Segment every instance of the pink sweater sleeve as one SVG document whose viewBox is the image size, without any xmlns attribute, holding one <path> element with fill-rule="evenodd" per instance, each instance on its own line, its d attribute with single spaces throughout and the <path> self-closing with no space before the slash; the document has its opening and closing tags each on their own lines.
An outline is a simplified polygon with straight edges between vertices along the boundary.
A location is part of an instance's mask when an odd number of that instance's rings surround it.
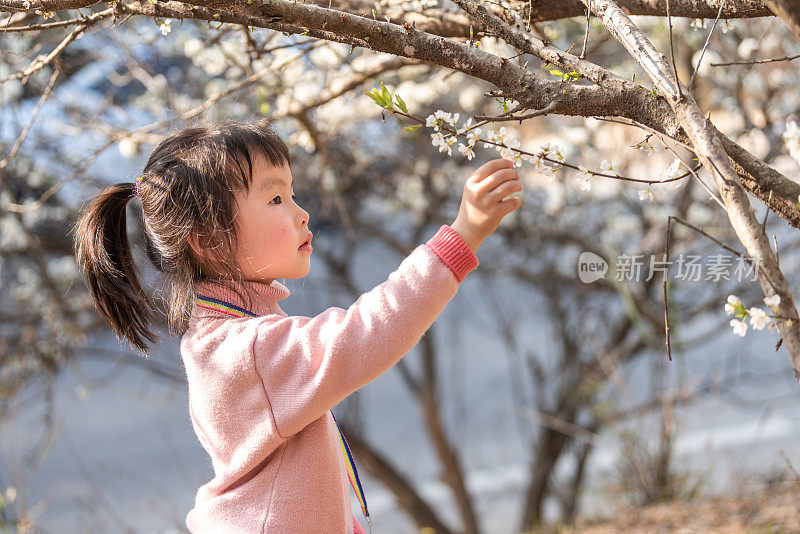
<svg viewBox="0 0 800 534">
<path fill-rule="evenodd" d="M 284 437 L 289 437 L 323 415 L 345 397 L 385 372 L 415 345 L 455 294 L 461 280 L 479 264 L 476 256 L 455 231 L 444 224 L 432 238 L 412 251 L 386 281 L 361 296 L 347 310 L 333 306 L 315 317 L 295 316 L 268 316 L 258 325 L 253 347 L 257 370 L 262 380 L 278 433 Z"/>
</svg>

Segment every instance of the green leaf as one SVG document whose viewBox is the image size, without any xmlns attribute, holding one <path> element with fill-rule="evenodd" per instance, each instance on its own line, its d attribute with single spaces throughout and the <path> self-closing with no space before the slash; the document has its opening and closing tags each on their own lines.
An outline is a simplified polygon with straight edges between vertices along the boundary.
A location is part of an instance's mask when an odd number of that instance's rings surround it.
<svg viewBox="0 0 800 534">
<path fill-rule="evenodd" d="M 557 76 L 563 76 L 564 74 L 564 73 L 556 69 L 552 69 L 551 71 L 550 69 L 550 74 Z"/>
<path fill-rule="evenodd" d="M 389 109 L 393 109 L 393 105 L 392 101 L 391 96 L 381 82 L 381 86 L 382 92 L 375 88 L 371 91 L 364 91 L 375 103 L 383 108 Z"/>
<path fill-rule="evenodd" d="M 417 124 L 415 125 L 411 125 L 405 128 L 404 127 L 404 131 L 414 131 L 421 127 L 423 125 L 421 124 Z"/>
<path fill-rule="evenodd" d="M 270 110 L 270 105 L 269 103 L 265 101 L 265 102 L 261 103 L 259 107 L 259 109 L 260 113 L 264 115 L 268 115 Z"/>
<path fill-rule="evenodd" d="M 408 113 L 407 105 L 406 104 L 400 96 L 399 94 L 396 94 L 395 97 L 397 101 L 398 108 L 405 113 Z"/>
</svg>

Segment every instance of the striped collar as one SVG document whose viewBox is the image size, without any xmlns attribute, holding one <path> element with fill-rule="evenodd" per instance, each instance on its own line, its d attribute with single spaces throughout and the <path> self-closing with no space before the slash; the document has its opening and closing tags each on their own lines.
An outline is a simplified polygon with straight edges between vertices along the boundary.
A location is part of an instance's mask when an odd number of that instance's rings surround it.
<svg viewBox="0 0 800 534">
<path fill-rule="evenodd" d="M 275 280 L 270 284 L 252 281 L 246 281 L 242 284 L 227 279 L 215 279 L 195 283 L 195 308 L 201 308 L 202 313 L 211 312 L 217 313 L 230 317 L 253 316 L 261 316 L 275 313 L 284 314 L 277 302 L 287 297 L 291 294 L 287 287 Z M 246 290 L 250 290 L 253 294 L 253 302 L 248 304 Z M 245 299 L 236 294 L 237 289 L 244 295 Z"/>
</svg>

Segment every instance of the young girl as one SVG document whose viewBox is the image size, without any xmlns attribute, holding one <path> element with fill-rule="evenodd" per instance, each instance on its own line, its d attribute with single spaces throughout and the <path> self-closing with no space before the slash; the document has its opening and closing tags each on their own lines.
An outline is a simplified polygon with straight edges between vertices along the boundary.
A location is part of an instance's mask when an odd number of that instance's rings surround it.
<svg viewBox="0 0 800 534">
<path fill-rule="evenodd" d="M 204 127 L 188 127 L 167 136 L 154 150 L 135 183 L 119 183 L 101 190 L 81 215 L 76 226 L 76 255 L 97 308 L 116 334 L 146 354 L 147 341 L 156 341 L 153 304 L 140 285 L 126 233 L 126 203 L 136 195 L 141 199 L 147 256 L 166 281 L 169 331 L 182 336 L 180 349 L 188 380 L 190 419 L 199 441 L 210 456 L 215 477 L 200 488 L 185 523 L 192 533 L 364 533 L 351 511 L 348 478 L 369 523 L 368 511 L 353 459 L 331 410 L 340 401 L 389 369 L 416 344 L 454 295 L 465 276 L 479 264 L 474 252 L 505 215 L 521 206 L 520 198 L 504 198 L 523 189 L 511 161 L 497 158 L 481 166 L 466 180 L 458 216 L 452 225 L 444 225 L 424 244 L 419 244 L 384 282 L 361 296 L 347 310 L 333 306 L 315 317 L 286 316 L 278 302 L 291 294 L 277 279 L 300 279 L 309 272 L 312 249 L 308 214 L 295 201 L 288 148 L 268 124 L 230 120 Z"/>
</svg>

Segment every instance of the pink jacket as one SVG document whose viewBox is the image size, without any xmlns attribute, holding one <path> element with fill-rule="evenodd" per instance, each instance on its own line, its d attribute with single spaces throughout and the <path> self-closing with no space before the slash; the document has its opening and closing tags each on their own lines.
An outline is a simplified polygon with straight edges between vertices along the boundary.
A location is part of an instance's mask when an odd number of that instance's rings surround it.
<svg viewBox="0 0 800 534">
<path fill-rule="evenodd" d="M 417 343 L 454 295 L 465 275 L 478 266 L 477 257 L 452 228 L 444 224 L 428 242 L 415 248 L 384 282 L 358 298 L 347 310 L 333 306 L 315 317 L 289 316 L 277 305 L 290 291 L 280 283 L 245 282 L 258 296 L 251 309 L 233 292 L 234 282 L 225 279 L 198 283 L 194 290 L 208 305 L 196 298 L 189 325 L 179 345 L 188 380 L 190 418 L 200 443 L 209 454 L 215 477 L 198 489 L 194 507 L 187 515 L 186 524 L 191 533 L 363 533 L 350 508 L 350 485 L 336 427 L 330 411 L 341 400 L 388 370 Z M 222 302 L 253 312 L 257 317 L 240 317 Z"/>
</svg>

